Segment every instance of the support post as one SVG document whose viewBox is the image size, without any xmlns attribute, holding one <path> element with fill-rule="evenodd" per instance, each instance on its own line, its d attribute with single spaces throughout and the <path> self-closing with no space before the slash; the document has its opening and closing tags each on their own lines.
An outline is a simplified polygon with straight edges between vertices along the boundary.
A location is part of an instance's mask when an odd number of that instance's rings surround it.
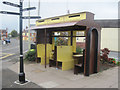
<svg viewBox="0 0 120 90">
<path fill-rule="evenodd" d="M 71 47 L 73 43 L 73 31 L 71 31 Z"/>
<path fill-rule="evenodd" d="M 46 67 L 46 61 L 47 57 L 46 59 L 47 54 L 46 51 L 47 53 L 46 48 L 47 50 L 46 39 L 47 41 L 46 32 L 46 28 L 45 31 L 45 69 Z"/>
</svg>

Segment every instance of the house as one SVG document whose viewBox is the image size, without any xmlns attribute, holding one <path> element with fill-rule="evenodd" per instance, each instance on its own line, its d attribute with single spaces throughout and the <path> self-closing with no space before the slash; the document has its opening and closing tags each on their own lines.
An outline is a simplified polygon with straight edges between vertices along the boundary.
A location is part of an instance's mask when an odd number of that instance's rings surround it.
<svg viewBox="0 0 120 90">
<path fill-rule="evenodd" d="M 30 41 L 31 41 L 35 42 L 36 40 L 36 32 L 31 30 L 30 31 Z M 28 33 L 29 35 L 28 30 L 26 26 L 26 30 L 25 28 L 22 33 L 23 36 L 23 40 L 28 40 L 28 35 L 29 37 Z"/>
<path fill-rule="evenodd" d="M 119 38 L 118 34 L 120 31 L 120 25 L 118 25 L 118 19 L 105 19 L 101 20 L 95 20 L 96 23 L 100 25 L 102 29 L 101 30 L 101 49 L 106 48 L 110 49 L 108 50 L 119 52 L 120 50 L 118 47 L 119 42 L 120 40 L 120 36 Z M 85 40 L 84 39 L 86 38 L 82 37 L 84 38 L 77 38 L 77 45 L 83 48 L 85 47 Z M 79 36 L 79 33 L 78 34 Z"/>
<path fill-rule="evenodd" d="M 7 28 L 5 29 L 0 29 L 0 40 L 5 40 L 3 39 L 7 38 L 8 34 L 8 32 Z"/>
</svg>

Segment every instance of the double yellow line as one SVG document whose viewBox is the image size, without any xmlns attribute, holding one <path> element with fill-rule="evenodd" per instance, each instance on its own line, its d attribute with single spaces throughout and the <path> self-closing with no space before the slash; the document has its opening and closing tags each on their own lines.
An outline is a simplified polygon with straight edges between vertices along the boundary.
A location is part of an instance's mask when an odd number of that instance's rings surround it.
<svg viewBox="0 0 120 90">
<path fill-rule="evenodd" d="M 0 57 L 0 59 L 3 59 L 8 57 L 14 55 L 14 54 L 2 53 L 3 54 L 8 54 L 2 57 Z M 2 56 L 1 53 L 0 56 Z"/>
</svg>

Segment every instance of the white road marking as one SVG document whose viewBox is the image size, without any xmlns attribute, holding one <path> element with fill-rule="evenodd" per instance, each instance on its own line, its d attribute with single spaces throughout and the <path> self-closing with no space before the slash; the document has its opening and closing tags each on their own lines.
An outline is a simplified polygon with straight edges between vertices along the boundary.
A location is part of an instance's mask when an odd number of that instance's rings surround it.
<svg viewBox="0 0 120 90">
<path fill-rule="evenodd" d="M 13 83 L 20 85 L 25 85 L 29 83 L 30 83 L 30 81 L 26 79 L 25 81 L 27 82 L 22 84 L 18 81 L 20 80 L 18 80 Z"/>
</svg>

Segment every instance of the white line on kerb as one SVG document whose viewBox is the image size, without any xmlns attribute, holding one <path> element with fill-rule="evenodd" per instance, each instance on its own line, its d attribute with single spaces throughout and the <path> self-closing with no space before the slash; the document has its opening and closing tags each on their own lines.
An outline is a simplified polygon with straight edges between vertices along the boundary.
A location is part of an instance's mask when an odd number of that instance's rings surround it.
<svg viewBox="0 0 120 90">
<path fill-rule="evenodd" d="M 27 50 L 22 53 L 25 53 L 29 50 Z"/>
</svg>

